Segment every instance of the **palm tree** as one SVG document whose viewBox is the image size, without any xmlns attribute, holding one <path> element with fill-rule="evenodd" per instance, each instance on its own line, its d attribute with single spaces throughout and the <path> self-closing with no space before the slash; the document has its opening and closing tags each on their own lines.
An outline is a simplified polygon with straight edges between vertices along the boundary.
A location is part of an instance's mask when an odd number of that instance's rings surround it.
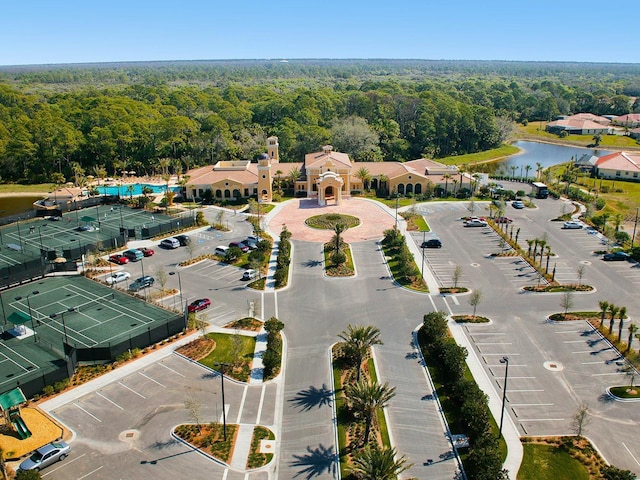
<svg viewBox="0 0 640 480">
<path fill-rule="evenodd" d="M 339 222 L 334 225 L 334 234 L 335 232 L 334 241 L 334 252 L 337 253 L 340 251 L 341 235 L 347 228 L 345 224 L 340 222 Z"/>
<path fill-rule="evenodd" d="M 618 315 L 619 315 L 619 319 L 618 338 L 618 343 L 619 341 L 620 343 L 623 326 L 624 320 L 626 316 L 626 307 L 622 306 L 624 307 L 621 307 Z"/>
<path fill-rule="evenodd" d="M 362 183 L 363 187 L 363 190 L 368 190 L 370 180 L 372 179 L 371 175 L 369 171 L 366 167 L 360 167 L 355 174 L 355 177 L 360 179 Z"/>
<path fill-rule="evenodd" d="M 275 181 L 276 189 L 280 194 L 281 192 L 281 177 L 283 173 L 283 171 L 279 169 L 275 171 L 275 177 L 276 183 Z"/>
<path fill-rule="evenodd" d="M 609 308 L 609 304 L 606 300 L 603 300 L 599 301 L 599 306 L 601 310 L 601 316 L 600 323 L 598 327 L 599 328 L 601 327 L 604 321 L 607 312 Z"/>
<path fill-rule="evenodd" d="M 402 473 L 411 468 L 412 464 L 408 464 L 405 455 L 398 457 L 395 448 L 384 447 L 381 449 L 374 445 L 367 445 L 354 459 L 349 471 L 355 474 L 357 478 L 364 480 L 394 480 Z"/>
<path fill-rule="evenodd" d="M 543 258 L 544 250 L 547 243 L 546 240 L 542 239 L 538 241 L 538 243 L 540 247 L 540 266 L 542 266 L 542 262 Z M 534 264 L 535 262 L 535 257 L 534 259 Z"/>
<path fill-rule="evenodd" d="M 446 174 L 442 176 L 445 180 L 445 189 L 444 196 L 448 196 L 448 181 L 451 177 L 451 175 L 450 174 Z"/>
<path fill-rule="evenodd" d="M 107 175 L 107 172 L 105 167 L 101 165 L 95 165 L 92 170 L 95 176 L 98 180 L 98 185 L 100 185 L 100 181 L 105 179 Z"/>
<path fill-rule="evenodd" d="M 526 241 L 528 245 L 528 256 L 530 257 L 531 255 L 531 251 L 533 246 L 534 240 L 530 239 L 527 239 Z"/>
<path fill-rule="evenodd" d="M 348 402 L 356 414 L 364 417 L 365 425 L 363 445 L 367 445 L 373 420 L 377 410 L 386 407 L 387 403 L 395 396 L 395 387 L 390 387 L 387 382 L 381 385 L 376 382 L 370 383 L 367 379 L 363 379 L 354 384 L 348 384 L 345 388 L 345 393 Z"/>
<path fill-rule="evenodd" d="M 339 336 L 345 343 L 345 353 L 349 356 L 353 358 L 357 368 L 357 372 L 356 381 L 359 381 L 361 372 L 361 365 L 364 358 L 368 353 L 370 348 L 374 345 L 382 345 L 383 343 L 380 339 L 380 331 L 377 327 L 371 326 L 356 326 L 348 325 L 348 331 L 343 331 Z"/>
<path fill-rule="evenodd" d="M 528 182 L 528 179 L 529 171 L 533 168 L 529 165 L 527 165 L 523 168 L 525 168 L 526 174 L 526 179 Z"/>
<path fill-rule="evenodd" d="M 385 197 L 388 193 L 388 178 L 386 175 L 382 174 L 378 176 L 378 188 L 382 195 L 383 193 Z M 383 186 L 384 184 L 384 188 L 383 190 Z"/>
<path fill-rule="evenodd" d="M 635 335 L 638 330 L 638 326 L 636 324 L 632 323 L 628 326 L 628 332 L 629 332 L 626 352 L 627 350 L 627 352 L 631 350 L 632 341 Z"/>
<path fill-rule="evenodd" d="M 612 303 L 609 307 L 609 311 L 611 315 L 609 326 L 609 330 L 608 334 L 610 335 L 612 332 L 614 321 L 615 323 L 615 318 L 618 313 L 620 309 L 620 308 L 616 306 Z"/>
<path fill-rule="evenodd" d="M 536 162 L 536 179 L 540 179 L 541 175 L 541 171 L 543 170 L 542 164 L 540 162 Z"/>
<path fill-rule="evenodd" d="M 296 167 L 289 172 L 287 176 L 287 180 L 291 185 L 292 191 L 295 196 L 295 184 L 298 179 L 300 176 L 300 171 Z"/>
<path fill-rule="evenodd" d="M 453 188 L 453 194 L 454 198 L 457 198 L 457 188 L 458 180 L 454 178 L 453 180 L 452 178 Z"/>
<path fill-rule="evenodd" d="M 514 180 L 515 176 L 515 172 L 517 168 L 517 166 L 513 165 L 511 165 L 510 168 L 512 172 L 512 178 L 510 179 Z"/>
</svg>

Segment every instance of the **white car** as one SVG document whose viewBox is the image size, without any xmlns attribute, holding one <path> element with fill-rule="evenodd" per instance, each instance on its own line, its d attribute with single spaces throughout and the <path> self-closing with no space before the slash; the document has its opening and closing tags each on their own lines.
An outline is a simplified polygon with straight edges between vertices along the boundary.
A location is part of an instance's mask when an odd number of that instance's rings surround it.
<svg viewBox="0 0 640 480">
<path fill-rule="evenodd" d="M 487 226 L 487 222 L 479 219 L 471 219 L 473 220 L 468 220 L 464 222 L 464 226 L 467 227 L 485 227 Z"/>
<path fill-rule="evenodd" d="M 565 221 L 562 227 L 564 229 L 582 229 L 583 227 L 584 226 L 580 223 L 576 221 Z"/>
<path fill-rule="evenodd" d="M 105 279 L 106 283 L 110 285 L 122 282 L 128 280 L 131 276 L 129 272 L 116 272 L 109 276 Z"/>
</svg>

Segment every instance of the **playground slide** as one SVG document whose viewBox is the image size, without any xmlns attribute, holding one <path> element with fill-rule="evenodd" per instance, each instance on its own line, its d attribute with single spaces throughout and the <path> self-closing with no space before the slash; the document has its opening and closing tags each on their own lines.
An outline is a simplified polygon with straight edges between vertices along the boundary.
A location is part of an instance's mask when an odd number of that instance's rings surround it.
<svg viewBox="0 0 640 480">
<path fill-rule="evenodd" d="M 20 415 L 11 415 L 11 421 L 13 426 L 17 432 L 21 439 L 25 439 L 31 436 L 32 434 L 24 422 Z"/>
</svg>

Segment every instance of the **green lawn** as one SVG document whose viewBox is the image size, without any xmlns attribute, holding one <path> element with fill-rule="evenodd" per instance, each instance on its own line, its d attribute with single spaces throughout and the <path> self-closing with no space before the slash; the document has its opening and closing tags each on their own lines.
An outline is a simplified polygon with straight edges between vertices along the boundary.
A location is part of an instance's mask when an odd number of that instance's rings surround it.
<svg viewBox="0 0 640 480">
<path fill-rule="evenodd" d="M 54 189 L 54 185 L 49 183 L 43 184 L 24 184 L 0 184 L 0 193 L 32 193 L 30 192 L 37 193 L 52 192 Z"/>
<path fill-rule="evenodd" d="M 498 148 L 478 153 L 447 157 L 437 159 L 438 162 L 448 165 L 463 165 L 494 161 L 518 153 L 520 150 L 516 147 L 505 144 Z"/>
<path fill-rule="evenodd" d="M 250 373 L 250 366 L 255 350 L 255 336 L 225 334 L 223 333 L 208 333 L 207 337 L 214 339 L 216 342 L 216 348 L 206 357 L 198 362 L 212 369 L 220 370 L 216 364 L 223 363 L 229 364 L 242 363 L 241 371 L 235 372 L 232 376 L 241 381 L 247 381 Z M 238 344 L 234 339 L 234 337 L 238 339 Z"/>
<path fill-rule="evenodd" d="M 524 458 L 517 476 L 517 480 L 589 480 L 589 474 L 587 468 L 581 463 L 569 455 L 569 453 L 562 449 L 551 445 L 526 443 L 524 445 Z"/>
<path fill-rule="evenodd" d="M 593 135 L 569 135 L 565 138 L 561 138 L 557 135 L 544 131 L 546 122 L 531 122 L 526 126 L 518 125 L 518 136 L 528 140 L 536 140 L 547 141 L 582 146 L 593 144 Z M 633 139 L 627 136 L 613 135 L 603 135 L 601 140 L 600 147 L 606 149 L 639 149 L 640 145 Z"/>
</svg>

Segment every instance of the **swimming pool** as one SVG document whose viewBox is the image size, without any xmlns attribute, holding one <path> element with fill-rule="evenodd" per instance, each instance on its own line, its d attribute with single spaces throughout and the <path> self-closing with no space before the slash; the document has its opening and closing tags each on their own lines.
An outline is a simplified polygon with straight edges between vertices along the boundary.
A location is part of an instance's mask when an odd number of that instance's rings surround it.
<svg viewBox="0 0 640 480">
<path fill-rule="evenodd" d="M 97 188 L 100 194 L 105 195 L 119 196 L 142 195 L 144 186 L 150 188 L 154 194 L 160 194 L 165 192 L 166 188 L 164 185 L 144 184 L 136 183 L 134 184 L 116 186 L 98 186 Z M 180 192 L 181 187 L 169 187 L 169 190 L 175 192 Z M 133 187 L 131 191 L 129 188 Z"/>
</svg>

